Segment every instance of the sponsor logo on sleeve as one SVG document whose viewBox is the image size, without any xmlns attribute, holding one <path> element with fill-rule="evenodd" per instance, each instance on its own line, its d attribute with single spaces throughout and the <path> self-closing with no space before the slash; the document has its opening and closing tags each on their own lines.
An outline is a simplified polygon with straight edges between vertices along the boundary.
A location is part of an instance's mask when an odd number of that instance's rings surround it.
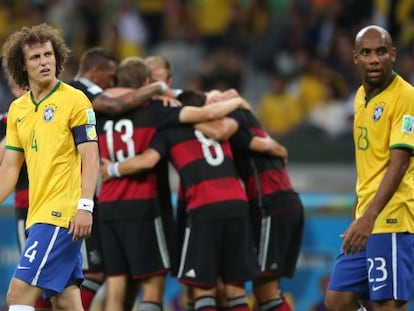
<svg viewBox="0 0 414 311">
<path fill-rule="evenodd" d="M 404 115 L 403 118 L 402 123 L 402 127 L 401 131 L 409 134 L 413 134 L 413 129 L 414 117 L 409 115 Z"/>
<path fill-rule="evenodd" d="M 87 118 L 87 123 L 90 124 L 94 124 L 95 126 L 96 122 L 96 119 L 95 114 L 93 110 L 94 109 L 87 109 L 85 110 Z"/>
</svg>

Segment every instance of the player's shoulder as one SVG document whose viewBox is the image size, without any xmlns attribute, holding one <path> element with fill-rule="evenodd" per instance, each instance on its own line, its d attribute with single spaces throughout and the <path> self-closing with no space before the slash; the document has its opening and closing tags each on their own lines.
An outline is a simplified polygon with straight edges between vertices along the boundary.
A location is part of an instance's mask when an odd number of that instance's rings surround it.
<svg viewBox="0 0 414 311">
<path fill-rule="evenodd" d="M 10 111 L 10 109 L 17 109 L 21 106 L 23 108 L 28 104 L 26 103 L 31 101 L 30 92 L 26 92 L 26 93 L 19 97 L 14 99 L 10 104 L 9 109 L 9 113 Z"/>
<path fill-rule="evenodd" d="M 75 99 L 75 98 L 85 100 L 85 99 L 89 101 L 88 97 L 86 95 L 81 89 L 77 88 L 70 84 L 65 82 L 62 82 L 60 87 L 61 87 L 62 92 L 69 94 L 70 98 Z"/>
</svg>

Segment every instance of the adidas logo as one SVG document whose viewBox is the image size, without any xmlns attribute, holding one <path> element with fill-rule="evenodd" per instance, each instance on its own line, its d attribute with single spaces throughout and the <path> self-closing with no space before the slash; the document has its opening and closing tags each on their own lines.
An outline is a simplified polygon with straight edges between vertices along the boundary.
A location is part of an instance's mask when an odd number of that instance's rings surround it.
<svg viewBox="0 0 414 311">
<path fill-rule="evenodd" d="M 196 273 L 194 269 L 192 269 L 190 270 L 185 273 L 185 276 L 190 278 L 194 278 L 196 277 Z"/>
</svg>

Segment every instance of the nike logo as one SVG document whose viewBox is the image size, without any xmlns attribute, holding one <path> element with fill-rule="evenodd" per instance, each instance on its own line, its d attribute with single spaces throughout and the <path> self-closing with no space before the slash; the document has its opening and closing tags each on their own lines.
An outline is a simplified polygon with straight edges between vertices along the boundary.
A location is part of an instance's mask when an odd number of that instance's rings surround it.
<svg viewBox="0 0 414 311">
<path fill-rule="evenodd" d="M 192 269 L 188 271 L 185 273 L 185 277 L 186 276 L 190 278 L 194 278 L 196 277 L 196 273 L 194 269 Z"/>
<path fill-rule="evenodd" d="M 25 270 L 32 269 L 30 267 L 22 266 L 19 264 L 17 267 L 17 269 L 21 270 Z"/>
<path fill-rule="evenodd" d="M 376 286 L 372 286 L 372 291 L 374 291 L 374 292 L 388 285 L 386 284 L 381 284 L 383 285 Z"/>
<path fill-rule="evenodd" d="M 17 118 L 17 122 L 19 123 L 24 120 L 25 117 L 19 117 L 21 118 Z"/>
</svg>

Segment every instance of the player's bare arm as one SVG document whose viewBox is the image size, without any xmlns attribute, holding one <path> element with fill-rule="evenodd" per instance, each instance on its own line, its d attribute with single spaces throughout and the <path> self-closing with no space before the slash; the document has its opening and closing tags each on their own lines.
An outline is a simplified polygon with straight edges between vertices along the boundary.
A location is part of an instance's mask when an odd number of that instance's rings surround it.
<svg viewBox="0 0 414 311">
<path fill-rule="evenodd" d="M 95 111 L 112 116 L 122 114 L 129 111 L 155 96 L 162 96 L 161 98 L 165 104 L 175 106 L 179 105 L 178 101 L 174 98 L 174 95 L 169 88 L 165 89 L 160 83 L 155 82 L 136 89 L 117 87 L 107 89 L 101 94 L 94 98 L 92 103 Z"/>
<path fill-rule="evenodd" d="M 0 187 L 0 203 L 4 201 L 13 191 L 18 179 L 19 173 L 24 161 L 24 156 L 23 152 L 12 150 L 8 150 L 6 149 L 4 153 L 3 159 L 0 166 L 0 175 L 3 180 L 2 181 Z"/>
<path fill-rule="evenodd" d="M 0 145 L 0 165 L 2 161 L 4 155 L 5 149 L 6 140 L 5 137 L 1 140 Z"/>
<path fill-rule="evenodd" d="M 156 150 L 151 148 L 148 148 L 141 153 L 123 162 L 119 163 L 120 162 L 113 163 L 108 160 L 109 159 L 101 158 L 100 172 L 103 181 L 107 181 L 113 177 L 120 177 L 126 175 L 130 175 L 142 172 L 143 171 L 151 169 L 156 165 L 161 158 L 160 154 Z"/>
<path fill-rule="evenodd" d="M 255 151 L 267 154 L 273 156 L 282 158 L 285 164 L 287 163 L 288 153 L 287 149 L 285 147 L 275 140 L 268 136 L 266 137 L 261 137 L 255 136 L 251 141 L 249 147 L 249 149 Z"/>
<path fill-rule="evenodd" d="M 81 193 L 81 199 L 93 200 L 98 180 L 99 172 L 99 156 L 97 144 L 96 142 L 87 142 L 78 145 L 78 150 L 81 157 L 82 166 L 81 185 L 82 192 Z M 84 209 L 80 209 L 79 208 L 73 220 L 70 222 L 69 233 L 73 233 L 73 239 L 76 240 L 84 238 L 90 235 L 92 228 L 92 213 Z"/>
<path fill-rule="evenodd" d="M 409 166 L 412 150 L 406 149 L 392 149 L 391 153 L 389 165 L 374 198 L 363 215 L 352 223 L 344 234 L 344 240 L 342 245 L 342 249 L 345 254 L 353 254 L 362 251 L 365 247 L 368 239 L 373 229 L 375 221 L 378 215 L 388 203 L 396 191 L 406 171 Z"/>
<path fill-rule="evenodd" d="M 214 103 L 200 107 L 187 106 L 182 109 L 179 116 L 180 122 L 185 123 L 197 123 L 202 122 L 209 121 L 222 118 L 231 112 L 239 108 L 248 110 L 252 110 L 250 104 L 241 97 L 238 97 Z"/>
<path fill-rule="evenodd" d="M 202 132 L 205 136 L 213 139 L 219 141 L 224 141 L 229 139 L 238 129 L 238 124 L 235 120 L 231 118 L 226 117 L 224 118 L 207 122 L 197 123 L 195 126 L 196 129 Z"/>
</svg>

